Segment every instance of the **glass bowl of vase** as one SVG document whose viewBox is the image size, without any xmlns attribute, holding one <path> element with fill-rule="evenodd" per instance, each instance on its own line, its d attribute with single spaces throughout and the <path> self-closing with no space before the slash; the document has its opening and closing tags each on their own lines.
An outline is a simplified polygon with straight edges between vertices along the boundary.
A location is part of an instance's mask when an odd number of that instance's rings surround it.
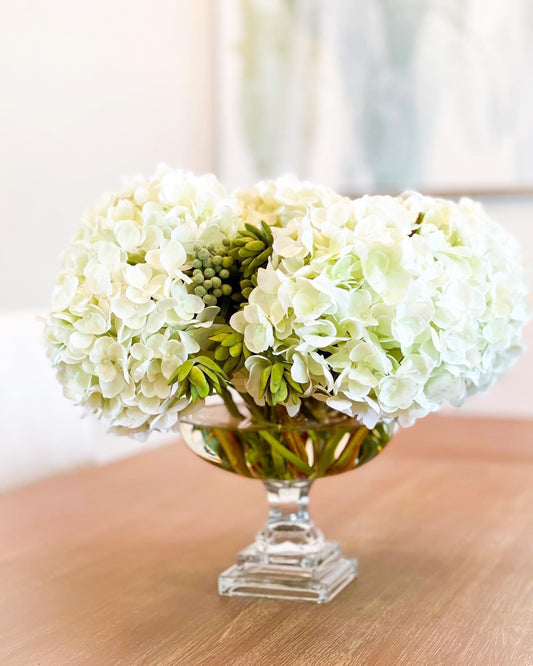
<svg viewBox="0 0 533 666">
<path fill-rule="evenodd" d="M 328 541 L 310 519 L 308 510 L 309 492 L 314 480 L 350 471 L 372 460 L 388 443 L 396 428 L 394 422 L 381 422 L 369 430 L 357 420 L 330 409 L 323 403 L 314 400 L 312 407 L 306 405 L 306 411 L 291 419 L 284 408 L 274 408 L 254 414 L 242 407 L 243 417 L 232 416 L 222 404 L 204 405 L 182 416 L 180 423 L 181 434 L 189 448 L 202 459 L 222 469 L 248 478 L 261 480 L 266 488 L 269 508 L 267 521 L 253 543 L 240 552 L 236 563 L 219 576 L 219 591 L 220 595 L 262 597 L 306 600 L 321 603 L 328 602 L 357 576 L 357 559 L 343 556 L 337 543 Z"/>
</svg>

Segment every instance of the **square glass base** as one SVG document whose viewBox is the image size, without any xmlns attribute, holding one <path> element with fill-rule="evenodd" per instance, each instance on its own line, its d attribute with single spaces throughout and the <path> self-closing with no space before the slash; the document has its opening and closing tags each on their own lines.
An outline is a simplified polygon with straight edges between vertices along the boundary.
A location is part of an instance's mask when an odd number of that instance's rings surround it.
<svg viewBox="0 0 533 666">
<path fill-rule="evenodd" d="M 252 544 L 239 555 L 238 563 L 225 571 L 219 576 L 218 587 L 220 595 L 274 598 L 311 601 L 317 603 L 326 603 L 332 599 L 357 576 L 357 560 L 342 557 L 338 544 L 326 541 L 322 550 L 318 553 L 301 558 L 287 556 L 286 552 L 279 557 L 272 557 L 271 553 L 267 557 Z"/>
</svg>

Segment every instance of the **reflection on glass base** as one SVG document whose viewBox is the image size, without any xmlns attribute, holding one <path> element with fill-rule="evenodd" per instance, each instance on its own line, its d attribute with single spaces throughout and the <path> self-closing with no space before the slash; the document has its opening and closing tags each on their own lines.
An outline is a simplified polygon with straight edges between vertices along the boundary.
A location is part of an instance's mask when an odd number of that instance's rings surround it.
<svg viewBox="0 0 533 666">
<path fill-rule="evenodd" d="M 303 559 L 297 555 L 293 557 L 286 551 L 277 558 L 272 552 L 268 557 L 253 544 L 240 553 L 237 564 L 224 571 L 219 577 L 219 594 L 229 596 L 240 596 L 303 600 L 319 603 L 327 603 L 357 576 L 357 560 L 342 557 L 338 543 L 326 542 L 319 552 L 307 556 Z"/>
</svg>

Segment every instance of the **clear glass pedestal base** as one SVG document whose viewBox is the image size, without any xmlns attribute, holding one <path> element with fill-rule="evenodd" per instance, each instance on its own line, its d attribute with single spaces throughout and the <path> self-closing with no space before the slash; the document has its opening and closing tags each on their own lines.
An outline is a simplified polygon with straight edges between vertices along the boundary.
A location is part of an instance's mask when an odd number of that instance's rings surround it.
<svg viewBox="0 0 533 666">
<path fill-rule="evenodd" d="M 391 420 L 382 421 L 371 429 L 312 398 L 305 398 L 305 409 L 292 419 L 284 406 L 278 405 L 274 408 L 256 405 L 250 396 L 243 395 L 247 408 L 241 404 L 242 414 L 238 416 L 225 405 L 205 405 L 180 417 L 180 428 L 186 443 L 201 458 L 218 467 L 245 477 L 262 481 L 267 489 L 269 505 L 268 519 L 253 543 L 240 553 L 235 564 L 219 576 L 219 593 L 228 596 L 281 598 L 325 603 L 332 599 L 357 576 L 357 560 L 342 556 L 338 544 L 327 541 L 310 519 L 308 511 L 308 493 L 314 480 L 347 472 L 367 463 L 380 453 L 392 437 L 396 424 Z"/>
<path fill-rule="evenodd" d="M 328 543 L 332 554 L 318 567 L 302 567 L 293 565 L 273 564 L 269 563 L 262 565 L 246 562 L 231 566 L 219 576 L 218 583 L 219 594 L 227 596 L 241 596 L 304 600 L 320 603 L 325 603 L 331 600 L 357 576 L 357 560 L 342 557 L 338 545 L 334 543 Z"/>
<path fill-rule="evenodd" d="M 254 542 L 239 554 L 237 563 L 222 573 L 219 578 L 218 586 L 220 595 L 276 598 L 311 601 L 317 603 L 327 603 L 357 576 L 357 560 L 343 557 L 337 543 L 325 541 L 323 535 L 310 520 L 307 509 L 310 481 L 265 481 L 269 500 L 269 518 Z"/>
</svg>

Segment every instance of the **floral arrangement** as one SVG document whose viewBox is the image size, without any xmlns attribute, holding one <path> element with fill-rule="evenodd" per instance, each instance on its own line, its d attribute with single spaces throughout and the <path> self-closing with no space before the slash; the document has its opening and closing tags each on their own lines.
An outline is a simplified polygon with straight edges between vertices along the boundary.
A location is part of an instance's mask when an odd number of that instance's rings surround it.
<svg viewBox="0 0 533 666">
<path fill-rule="evenodd" d="M 232 413 L 239 411 L 238 395 L 256 416 L 267 421 L 309 413 L 316 405 L 356 418 L 368 428 L 393 419 L 405 427 L 447 402 L 458 405 L 468 396 L 487 387 L 510 366 L 521 349 L 521 330 L 528 317 L 525 279 L 516 241 L 475 202 L 465 198 L 458 203 L 409 192 L 399 196 L 366 196 L 353 200 L 328 189 L 287 177 L 257 184 L 253 189 L 229 194 L 213 175 L 197 176 L 161 166 L 152 179 L 139 178 L 101 199 L 84 217 L 80 228 L 65 254 L 46 328 L 49 353 L 67 397 L 104 419 L 115 430 L 139 435 L 174 427 L 183 411 L 217 393 Z"/>
</svg>

